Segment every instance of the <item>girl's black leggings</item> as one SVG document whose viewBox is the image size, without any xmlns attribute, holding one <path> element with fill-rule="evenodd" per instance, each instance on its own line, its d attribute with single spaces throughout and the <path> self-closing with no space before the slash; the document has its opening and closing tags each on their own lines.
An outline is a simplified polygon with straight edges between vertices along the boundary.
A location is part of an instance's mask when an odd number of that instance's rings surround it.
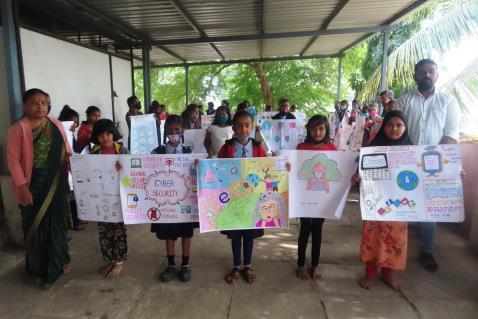
<svg viewBox="0 0 478 319">
<path fill-rule="evenodd" d="M 243 262 L 245 266 L 251 265 L 254 238 L 250 236 L 241 236 L 232 238 L 231 243 L 233 255 L 234 263 L 235 268 L 241 266 L 241 245 L 243 249 L 243 258 L 244 258 Z"/>
<path fill-rule="evenodd" d="M 319 263 L 320 255 L 321 244 L 322 234 L 322 227 L 324 222 L 324 218 L 300 218 L 300 231 L 298 241 L 298 259 L 297 263 L 298 267 L 304 267 L 305 263 L 305 258 L 309 235 L 312 234 L 312 254 L 311 267 L 317 267 Z"/>
</svg>

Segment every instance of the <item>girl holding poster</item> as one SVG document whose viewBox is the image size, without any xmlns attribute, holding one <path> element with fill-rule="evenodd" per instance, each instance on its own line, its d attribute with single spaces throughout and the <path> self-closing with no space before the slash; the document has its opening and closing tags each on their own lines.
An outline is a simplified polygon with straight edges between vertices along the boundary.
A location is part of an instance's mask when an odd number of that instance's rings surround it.
<svg viewBox="0 0 478 319">
<path fill-rule="evenodd" d="M 298 241 L 298 256 L 296 274 L 299 279 L 308 279 L 310 278 L 317 279 L 321 277 L 318 265 L 319 264 L 322 233 L 324 218 L 310 218 L 300 217 L 300 231 Z M 311 117 L 306 125 L 307 135 L 304 141 L 297 146 L 297 150 L 336 151 L 336 146 L 330 140 L 330 126 L 327 118 L 321 115 L 315 115 Z M 317 163 L 312 169 L 312 177 L 308 184 L 313 189 L 319 188 L 324 189 L 328 185 L 328 181 L 324 179 L 324 167 L 321 163 Z M 305 258 L 308 239 L 312 234 L 311 267 L 308 272 L 305 268 Z"/>
<path fill-rule="evenodd" d="M 126 259 L 127 253 L 127 237 L 125 223 L 114 223 L 98 222 L 99 237 L 101 250 L 103 257 L 107 264 L 102 268 L 101 273 L 104 277 L 110 279 L 118 277 L 123 268 L 123 263 Z M 94 124 L 91 137 L 91 142 L 95 144 L 91 151 L 91 154 L 128 154 L 128 150 L 121 145 L 115 142 L 121 138 L 120 133 L 112 121 L 108 119 L 101 119 Z M 120 171 L 121 167 L 118 162 L 115 168 Z"/>
<path fill-rule="evenodd" d="M 239 111 L 234 115 L 233 124 L 234 137 L 226 141 L 218 153 L 218 158 L 238 158 L 261 157 L 267 157 L 266 152 L 261 143 L 250 137 L 253 126 L 253 118 L 247 111 Z M 232 284 L 238 280 L 241 272 L 248 283 L 253 283 L 256 277 L 251 265 L 254 239 L 264 236 L 264 229 L 246 229 L 244 230 L 234 230 L 220 232 L 228 237 L 231 241 L 234 265 L 233 269 L 226 275 L 225 279 L 227 283 Z M 241 251 L 243 246 L 244 253 L 244 267 L 241 271 Z"/>
<path fill-rule="evenodd" d="M 360 250 L 360 254 L 362 261 L 366 263 L 366 271 L 365 275 L 359 282 L 360 286 L 366 289 L 370 288 L 376 277 L 379 269 L 381 279 L 389 286 L 395 290 L 399 289 L 400 285 L 395 276 L 395 270 L 401 270 L 405 269 L 407 257 L 407 230 L 408 226 L 407 222 L 371 221 L 363 221 L 362 238 Z M 386 114 L 381 127 L 370 146 L 383 146 L 410 145 L 408 137 L 408 133 L 406 117 L 401 111 L 393 110 Z M 357 185 L 361 180 L 360 176 L 357 174 L 352 177 L 352 184 Z"/>
<path fill-rule="evenodd" d="M 189 263 L 190 250 L 194 229 L 200 226 L 196 223 L 186 222 L 188 223 L 167 223 L 151 224 L 151 232 L 156 233 L 157 238 L 166 242 L 166 247 L 168 264 L 164 271 L 160 274 L 160 279 L 164 282 L 172 281 L 176 275 L 175 256 L 175 245 L 176 241 L 180 236 L 182 239 L 182 261 L 180 275 L 181 281 L 186 282 L 191 281 L 191 271 Z M 181 143 L 183 139 L 183 122 L 180 116 L 176 115 L 169 115 L 165 122 L 164 126 L 165 144 L 160 146 L 152 151 L 152 154 L 178 154 L 191 153 L 191 147 L 186 146 Z"/>
<path fill-rule="evenodd" d="M 204 145 L 210 156 L 215 156 L 226 140 L 231 139 L 234 133 L 231 126 L 231 117 L 230 112 L 228 108 L 224 106 L 219 106 L 215 113 L 214 120 L 211 125 L 207 128 L 204 143 Z"/>
</svg>

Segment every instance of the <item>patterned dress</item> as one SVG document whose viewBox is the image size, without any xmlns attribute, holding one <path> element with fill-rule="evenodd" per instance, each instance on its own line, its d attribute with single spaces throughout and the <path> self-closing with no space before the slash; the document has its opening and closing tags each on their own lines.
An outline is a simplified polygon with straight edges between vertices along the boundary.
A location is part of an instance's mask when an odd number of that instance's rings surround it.
<svg viewBox="0 0 478 319">
<path fill-rule="evenodd" d="M 363 223 L 362 238 L 360 250 L 360 255 L 363 262 L 375 262 L 379 268 L 389 268 L 395 270 L 401 270 L 405 269 L 407 258 L 408 222 L 387 222 L 365 221 Z"/>
</svg>

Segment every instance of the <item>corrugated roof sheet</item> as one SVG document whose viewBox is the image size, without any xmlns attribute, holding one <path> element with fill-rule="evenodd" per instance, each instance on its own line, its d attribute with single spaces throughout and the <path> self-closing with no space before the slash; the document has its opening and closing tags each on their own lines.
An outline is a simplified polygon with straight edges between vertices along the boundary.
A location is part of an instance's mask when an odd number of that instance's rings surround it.
<svg viewBox="0 0 478 319">
<path fill-rule="evenodd" d="M 98 45 L 98 35 L 102 34 L 101 46 L 115 45 L 117 50 L 129 53 L 129 47 L 135 47 L 134 56 L 142 57 L 139 47 L 144 40 L 152 44 L 151 59 L 152 64 L 162 64 L 201 61 L 216 61 L 222 59 L 221 54 L 227 60 L 249 58 L 276 57 L 307 55 L 336 55 L 370 33 L 352 29 L 381 26 L 392 23 L 417 7 L 422 5 L 427 1 L 396 0 L 392 1 L 370 0 L 294 0 L 223 0 L 198 1 L 194 0 L 51 0 L 36 1 L 20 0 L 21 6 L 28 8 L 20 16 L 20 21 L 71 40 L 77 40 L 79 30 L 82 43 Z M 330 35 L 321 34 L 317 36 L 296 34 L 287 38 L 282 37 L 272 39 L 268 36 L 275 33 L 316 31 L 346 29 L 350 33 Z M 176 42 L 187 39 L 195 39 L 204 43 L 186 44 Z M 241 37 L 226 41 L 216 38 L 226 36 Z M 31 10 L 39 10 L 43 18 L 36 18 Z M 157 41 L 176 41 L 160 47 Z M 44 16 L 50 12 L 52 21 L 46 22 Z M 250 36 L 264 35 L 264 39 L 251 39 Z M 208 43 L 210 37 L 217 39 L 214 44 Z"/>
</svg>

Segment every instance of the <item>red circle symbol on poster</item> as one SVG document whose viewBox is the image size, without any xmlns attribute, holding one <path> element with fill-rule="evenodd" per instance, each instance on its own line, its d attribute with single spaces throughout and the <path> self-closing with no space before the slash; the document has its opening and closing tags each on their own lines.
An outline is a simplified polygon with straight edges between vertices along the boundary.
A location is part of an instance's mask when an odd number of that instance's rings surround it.
<svg viewBox="0 0 478 319">
<path fill-rule="evenodd" d="M 156 221 L 160 219 L 160 216 L 161 214 L 159 209 L 155 207 L 151 207 L 147 212 L 148 219 L 152 221 Z"/>
</svg>

